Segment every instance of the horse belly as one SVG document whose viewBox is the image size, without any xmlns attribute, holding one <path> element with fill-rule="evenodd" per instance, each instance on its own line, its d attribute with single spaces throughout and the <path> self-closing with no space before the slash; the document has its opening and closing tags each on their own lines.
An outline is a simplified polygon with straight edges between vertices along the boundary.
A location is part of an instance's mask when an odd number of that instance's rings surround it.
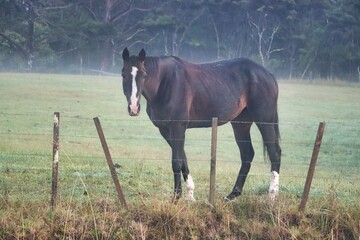
<svg viewBox="0 0 360 240">
<path fill-rule="evenodd" d="M 243 95 L 236 98 L 228 96 L 224 97 L 209 99 L 206 101 L 201 100 L 193 101 L 190 111 L 190 119 L 195 120 L 199 122 L 199 124 L 194 123 L 193 125 L 201 125 L 207 127 L 211 127 L 211 121 L 210 121 L 213 117 L 217 117 L 220 125 L 232 120 L 238 116 L 244 109 L 247 105 L 247 99 L 245 95 Z M 203 123 L 207 122 L 208 124 Z"/>
<path fill-rule="evenodd" d="M 162 127 L 166 127 L 171 123 L 175 121 L 185 121 L 185 122 L 189 120 L 189 117 L 187 113 L 186 106 L 182 104 L 177 104 L 175 108 L 174 106 L 173 108 L 174 104 L 169 103 L 169 104 L 148 106 L 147 109 L 147 113 L 150 119 L 156 127 L 160 128 Z"/>
</svg>

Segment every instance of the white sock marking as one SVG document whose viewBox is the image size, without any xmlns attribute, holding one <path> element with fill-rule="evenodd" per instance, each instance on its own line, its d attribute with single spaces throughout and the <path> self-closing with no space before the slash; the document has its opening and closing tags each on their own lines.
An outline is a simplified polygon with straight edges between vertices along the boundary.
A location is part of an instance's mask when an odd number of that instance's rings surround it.
<svg viewBox="0 0 360 240">
<path fill-rule="evenodd" d="M 137 101 L 138 103 L 137 93 L 138 89 L 137 88 L 136 81 L 136 77 L 138 70 L 138 68 L 134 67 L 132 67 L 131 76 L 132 74 L 132 89 L 130 101 L 130 107 L 133 113 L 137 113 L 138 111 L 138 106 Z"/>
<path fill-rule="evenodd" d="M 279 190 L 279 175 L 276 171 L 272 171 L 271 174 L 270 179 L 269 196 L 270 200 L 273 202 L 278 194 Z"/>
<path fill-rule="evenodd" d="M 187 179 L 186 181 L 187 193 L 186 200 L 193 201 L 195 201 L 194 194 L 195 185 L 191 175 L 189 174 Z"/>
</svg>

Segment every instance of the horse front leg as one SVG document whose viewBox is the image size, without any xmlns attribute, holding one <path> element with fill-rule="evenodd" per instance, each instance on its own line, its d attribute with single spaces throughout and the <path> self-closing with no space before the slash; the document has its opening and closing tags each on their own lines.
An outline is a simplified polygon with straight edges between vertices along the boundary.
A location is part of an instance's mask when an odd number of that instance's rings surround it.
<svg viewBox="0 0 360 240">
<path fill-rule="evenodd" d="M 187 163 L 185 152 L 182 152 L 184 153 L 178 156 L 182 156 L 184 157 L 177 158 L 173 158 L 172 163 L 174 174 L 174 201 L 177 201 L 180 197 L 182 193 L 181 182 L 181 174 L 179 171 L 180 164 L 182 166 L 181 169 L 182 174 L 185 182 L 186 182 L 186 193 L 185 200 L 195 202 L 194 194 L 195 186 L 192 176 L 190 175 Z"/>
<path fill-rule="evenodd" d="M 184 159 L 186 158 L 184 150 L 185 132 L 185 128 L 181 128 L 177 126 L 175 126 L 170 129 L 170 140 L 169 138 L 171 149 L 172 147 L 172 168 L 174 176 L 174 200 L 177 201 L 181 196 L 182 192 L 181 179 L 181 175 Z"/>
<path fill-rule="evenodd" d="M 186 127 L 182 125 L 176 124 L 170 128 L 170 141 L 169 143 L 172 149 L 172 166 L 174 177 L 174 201 L 178 200 L 181 196 L 182 192 L 181 179 L 181 173 L 186 183 L 187 193 L 186 200 L 194 201 L 194 188 L 195 188 L 193 180 L 189 172 L 186 155 L 184 149 L 185 135 Z"/>
<path fill-rule="evenodd" d="M 188 167 L 187 160 L 185 152 L 184 151 L 184 156 L 182 166 L 182 172 L 184 180 L 186 183 L 186 187 L 187 191 L 186 193 L 185 200 L 195 202 L 194 194 L 195 186 L 192 176 L 190 174 Z"/>
<path fill-rule="evenodd" d="M 177 201 L 181 196 L 182 194 L 181 175 L 181 170 L 182 160 L 178 158 L 176 154 L 175 155 L 174 150 L 172 150 L 173 154 L 172 155 L 172 166 L 174 177 L 174 194 L 173 201 Z"/>
<path fill-rule="evenodd" d="M 186 200 L 195 201 L 194 194 L 195 185 L 192 177 L 189 172 L 186 155 L 184 150 L 185 132 L 186 128 L 184 127 L 174 126 L 170 129 L 166 128 L 159 128 L 161 134 L 170 146 L 172 150 L 172 167 L 174 175 L 174 196 L 173 201 L 177 201 L 181 197 L 182 193 L 181 178 L 181 172 L 186 183 L 187 193 Z"/>
</svg>

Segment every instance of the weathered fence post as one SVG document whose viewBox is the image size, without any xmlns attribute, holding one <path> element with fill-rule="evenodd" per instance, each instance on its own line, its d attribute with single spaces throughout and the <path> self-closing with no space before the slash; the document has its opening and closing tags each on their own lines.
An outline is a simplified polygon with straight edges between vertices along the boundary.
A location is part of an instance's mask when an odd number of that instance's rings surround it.
<svg viewBox="0 0 360 240">
<path fill-rule="evenodd" d="M 305 184 L 303 193 L 301 201 L 299 208 L 299 211 L 303 212 L 305 208 L 307 202 L 310 189 L 314 173 L 317 160 L 321 144 L 324 131 L 325 127 L 325 122 L 320 122 L 319 125 L 316 138 L 314 145 L 312 156 L 308 171 L 307 178 Z"/>
<path fill-rule="evenodd" d="M 215 184 L 216 176 L 216 160 L 217 140 L 217 134 L 218 118 L 212 118 L 212 125 L 211 144 L 211 156 L 210 175 L 210 183 L 209 202 L 212 206 L 213 205 L 215 200 L 215 192 L 216 188 Z"/>
<path fill-rule="evenodd" d="M 59 151 L 59 131 L 60 119 L 60 115 L 59 111 L 54 113 L 53 130 L 53 148 L 52 169 L 52 181 L 51 202 L 51 207 L 54 209 L 56 207 L 57 201 L 58 178 L 58 171 Z"/>
<path fill-rule="evenodd" d="M 106 158 L 110 171 L 115 187 L 118 197 L 119 202 L 123 207 L 127 208 L 127 206 L 123 192 L 113 163 L 106 141 L 99 119 L 96 117 L 93 119 L 99 136 L 103 149 Z"/>
</svg>

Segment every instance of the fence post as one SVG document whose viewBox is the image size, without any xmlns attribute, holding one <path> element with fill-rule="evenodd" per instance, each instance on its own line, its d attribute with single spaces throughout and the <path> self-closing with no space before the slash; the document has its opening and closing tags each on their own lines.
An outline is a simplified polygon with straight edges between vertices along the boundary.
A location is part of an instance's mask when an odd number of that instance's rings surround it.
<svg viewBox="0 0 360 240">
<path fill-rule="evenodd" d="M 118 196 L 119 203 L 124 207 L 127 208 L 127 206 L 123 192 L 113 163 L 106 141 L 99 119 L 97 117 L 93 118 L 98 134 L 103 148 L 103 150 L 105 155 L 110 171 Z"/>
<path fill-rule="evenodd" d="M 216 171 L 216 160 L 217 140 L 217 134 L 218 118 L 214 118 L 216 117 L 212 118 L 212 125 L 211 144 L 211 156 L 210 175 L 210 186 L 209 199 L 209 203 L 212 205 L 214 205 L 215 195 L 215 191 L 216 185 L 215 187 Z"/>
<path fill-rule="evenodd" d="M 52 181 L 51 202 L 51 206 L 53 210 L 56 207 L 57 201 L 58 178 L 58 171 L 59 151 L 59 133 L 60 117 L 60 113 L 58 112 L 54 112 L 53 131 L 53 148 L 52 169 Z"/>
<path fill-rule="evenodd" d="M 325 127 L 325 123 L 320 121 L 319 125 L 316 138 L 314 145 L 311 161 L 309 167 L 307 176 L 301 201 L 299 208 L 299 211 L 302 212 L 304 211 L 308 198 L 309 193 L 314 173 L 317 160 L 320 149 L 321 144 L 324 131 Z"/>
</svg>

